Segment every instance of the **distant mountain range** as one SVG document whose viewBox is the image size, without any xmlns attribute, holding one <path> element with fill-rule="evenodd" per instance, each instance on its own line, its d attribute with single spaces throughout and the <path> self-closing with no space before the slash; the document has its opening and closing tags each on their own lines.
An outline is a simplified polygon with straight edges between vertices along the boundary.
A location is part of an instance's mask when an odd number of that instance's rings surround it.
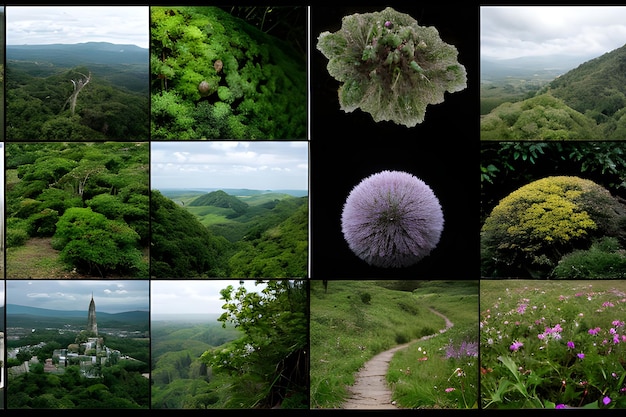
<svg viewBox="0 0 626 417">
<path fill-rule="evenodd" d="M 40 64 L 48 63 L 56 66 L 67 67 L 92 64 L 105 65 L 116 65 L 123 64 L 149 66 L 149 49 L 129 44 L 114 44 L 106 42 L 85 42 L 87 43 L 67 44 L 25 45 L 6 45 L 6 60 L 36 62 Z"/>
<path fill-rule="evenodd" d="M 554 78 L 568 71 L 595 57 L 593 56 L 581 56 L 556 55 L 552 56 L 532 56 L 507 59 L 495 59 L 481 58 L 480 63 L 480 67 L 481 81 L 496 81 L 504 79 L 508 77 L 515 77 L 524 78 L 535 75 L 544 78 Z"/>
<path fill-rule="evenodd" d="M 264 190 L 229 188 L 159 188 L 160 193 L 167 197 L 174 195 L 179 195 L 183 193 L 194 193 L 201 194 L 210 193 L 216 191 L 222 191 L 232 196 L 252 196 L 271 193 L 286 194 L 296 197 L 303 197 L 309 194 L 308 190 L 283 189 L 269 190 Z"/>
<path fill-rule="evenodd" d="M 56 310 L 11 304 L 6 304 L 6 316 L 28 316 L 54 318 L 82 318 L 87 319 L 88 310 L 86 306 L 84 310 Z M 149 317 L 149 311 L 132 311 L 117 313 L 108 313 L 100 311 L 96 311 L 96 313 L 98 320 L 106 319 L 125 320 L 134 321 L 143 318 Z"/>
</svg>

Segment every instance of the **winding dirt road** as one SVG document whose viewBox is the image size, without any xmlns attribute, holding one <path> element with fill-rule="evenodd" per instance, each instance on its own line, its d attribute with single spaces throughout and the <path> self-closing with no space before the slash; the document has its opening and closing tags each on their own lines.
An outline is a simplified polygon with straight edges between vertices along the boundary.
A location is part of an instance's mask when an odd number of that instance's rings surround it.
<svg viewBox="0 0 626 417">
<path fill-rule="evenodd" d="M 399 350 L 404 349 L 416 342 L 428 339 L 438 335 L 432 334 L 395 347 L 386 351 L 379 353 L 364 364 L 357 374 L 355 380 L 355 384 L 349 387 L 350 396 L 341 408 L 346 409 L 399 409 L 392 401 L 392 393 L 386 381 L 386 376 L 390 362 L 394 354 Z M 445 319 L 446 324 L 445 328 L 440 330 L 438 334 L 444 333 L 444 332 L 454 325 L 448 318 L 433 309 L 429 309 L 434 313 Z"/>
</svg>

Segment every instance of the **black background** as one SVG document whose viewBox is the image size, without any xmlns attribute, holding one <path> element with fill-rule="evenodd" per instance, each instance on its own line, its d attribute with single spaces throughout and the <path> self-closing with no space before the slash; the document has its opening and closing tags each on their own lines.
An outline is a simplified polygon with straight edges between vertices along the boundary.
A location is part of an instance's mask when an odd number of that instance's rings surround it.
<svg viewBox="0 0 626 417">
<path fill-rule="evenodd" d="M 391 122 L 374 122 L 370 114 L 357 109 L 349 114 L 340 109 L 337 91 L 341 84 L 330 76 L 326 68 L 328 61 L 316 47 L 318 35 L 325 31 L 334 32 L 340 29 L 342 16 L 380 11 L 387 7 L 311 7 L 311 74 L 310 192 L 311 222 L 311 278 L 316 279 L 418 279 L 479 279 L 479 204 L 480 186 L 478 173 L 479 163 L 479 117 L 478 80 L 479 8 L 471 5 L 456 6 L 453 14 L 448 5 L 391 5 L 395 10 L 415 18 L 420 26 L 435 26 L 443 41 L 457 48 L 459 61 L 467 70 L 467 89 L 453 93 L 446 93 L 444 103 L 427 106 L 424 122 L 411 128 Z M 405 268 L 383 268 L 371 266 L 353 254 L 344 239 L 341 229 L 341 212 L 348 194 L 362 179 L 382 170 L 398 170 L 407 172 L 421 179 L 432 188 L 442 207 L 444 218 L 444 228 L 438 245 L 429 255 L 413 266 Z"/>
</svg>

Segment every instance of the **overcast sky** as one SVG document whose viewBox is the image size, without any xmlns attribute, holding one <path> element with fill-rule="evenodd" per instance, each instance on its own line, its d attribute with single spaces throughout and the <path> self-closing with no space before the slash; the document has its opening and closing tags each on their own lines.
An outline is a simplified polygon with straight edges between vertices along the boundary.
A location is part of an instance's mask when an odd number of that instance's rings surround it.
<svg viewBox="0 0 626 417">
<path fill-rule="evenodd" d="M 178 188 L 243 188 L 259 190 L 276 190 L 285 189 L 308 190 L 308 141 L 246 141 L 242 142 L 232 141 L 176 141 L 174 142 L 151 142 L 151 187 L 155 189 Z"/>
<path fill-rule="evenodd" d="M 50 44 L 57 43 L 72 44 L 93 41 L 120 44 L 132 44 L 144 48 L 149 48 L 149 6 L 13 6 L 9 5 L 5 7 L 6 30 L 6 41 L 8 45 L 41 44 Z"/>
<path fill-rule="evenodd" d="M 12 304 L 49 309 L 56 310 L 83 310 L 87 313 L 92 294 L 96 307 L 96 312 L 116 313 L 130 311 L 148 311 L 150 306 L 149 293 L 149 280 L 46 280 L 6 280 L 6 304 Z"/>
<path fill-rule="evenodd" d="M 541 56 L 561 54 L 586 57 L 596 57 L 626 45 L 626 6 L 480 6 L 480 40 L 481 56 L 487 58 L 515 58 L 525 56 Z"/>
<path fill-rule="evenodd" d="M 230 285 L 236 288 L 240 287 L 238 278 L 237 280 L 151 280 L 151 315 L 168 314 L 220 314 L 224 312 L 222 306 L 226 303 L 221 298 L 220 291 Z M 259 292 L 264 288 L 264 284 L 255 285 L 256 280 L 244 280 L 244 285 L 248 292 Z"/>
</svg>

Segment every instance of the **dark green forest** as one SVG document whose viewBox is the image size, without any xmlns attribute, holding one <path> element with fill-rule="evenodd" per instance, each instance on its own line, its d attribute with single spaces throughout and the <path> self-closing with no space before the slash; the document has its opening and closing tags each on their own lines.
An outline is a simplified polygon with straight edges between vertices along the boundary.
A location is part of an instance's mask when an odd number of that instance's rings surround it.
<svg viewBox="0 0 626 417">
<path fill-rule="evenodd" d="M 211 386 L 213 375 L 210 367 L 200 360 L 200 356 L 206 351 L 223 345 L 241 336 L 240 331 L 231 326 L 224 327 L 214 318 L 210 322 L 208 318 L 204 322 L 179 320 L 173 321 L 152 321 L 151 326 L 152 339 L 151 344 L 151 406 L 156 409 L 201 408 L 218 400 L 218 395 L 211 393 L 215 390 Z"/>
<path fill-rule="evenodd" d="M 48 67 L 44 73 L 40 73 L 42 66 L 29 63 L 8 61 L 6 68 L 6 136 L 8 140 L 41 141 L 55 140 L 60 141 L 71 141 L 118 140 L 123 141 L 146 140 L 149 136 L 149 103 L 148 94 L 145 89 L 138 91 L 132 88 L 136 83 L 134 69 L 123 82 L 131 84 L 130 88 L 121 84 L 118 66 L 106 69 L 119 77 L 110 79 L 100 74 L 99 67 L 83 65 L 69 68 L 55 67 L 53 74 Z"/>
<path fill-rule="evenodd" d="M 497 277 L 510 276 L 530 278 L 626 278 L 626 164 L 626 142 L 595 141 L 551 142 L 486 142 L 481 143 L 481 272 L 483 277 Z M 535 181 L 547 179 L 541 186 Z"/>
<path fill-rule="evenodd" d="M 87 276 L 148 278 L 149 217 L 149 149 L 147 143 L 105 142 L 86 143 L 10 143 L 6 144 L 6 218 L 7 278 L 43 277 L 48 278 L 61 278 Z"/>
<path fill-rule="evenodd" d="M 308 290 L 306 281 L 276 280 L 261 280 L 265 287 L 249 291 L 243 286 L 229 285 L 220 291 L 223 313 L 211 322 L 155 321 L 152 325 L 153 336 L 152 361 L 152 409 L 197 409 L 308 408 Z"/>
<path fill-rule="evenodd" d="M 183 206 L 176 203 L 157 190 L 153 190 L 151 201 L 151 276 L 157 278 L 202 278 L 213 277 L 246 278 L 300 278 L 308 275 L 308 197 L 295 197 L 284 195 L 259 204 L 249 204 L 220 190 L 199 196 Z"/>
<path fill-rule="evenodd" d="M 516 98 L 503 90 L 501 103 L 487 113 L 481 116 L 481 140 L 626 140 L 626 45 L 601 56 L 586 62 L 551 81 L 537 90 L 520 91 Z M 497 102 L 492 95 L 486 99 L 491 103 Z"/>
<path fill-rule="evenodd" d="M 217 7 L 151 7 L 151 137 L 156 140 L 219 139 L 305 139 L 307 118 L 306 56 L 301 48 L 306 44 L 305 26 L 302 22 L 304 8 L 296 7 L 290 11 L 279 7 L 274 10 L 268 7 L 231 8 L 227 11 Z M 291 25 L 291 30 L 285 30 L 286 23 Z M 283 20 L 275 20 L 275 16 L 283 16 Z M 288 41 L 273 34 L 287 37 Z M 247 21 L 236 16 L 245 16 Z"/>
</svg>

